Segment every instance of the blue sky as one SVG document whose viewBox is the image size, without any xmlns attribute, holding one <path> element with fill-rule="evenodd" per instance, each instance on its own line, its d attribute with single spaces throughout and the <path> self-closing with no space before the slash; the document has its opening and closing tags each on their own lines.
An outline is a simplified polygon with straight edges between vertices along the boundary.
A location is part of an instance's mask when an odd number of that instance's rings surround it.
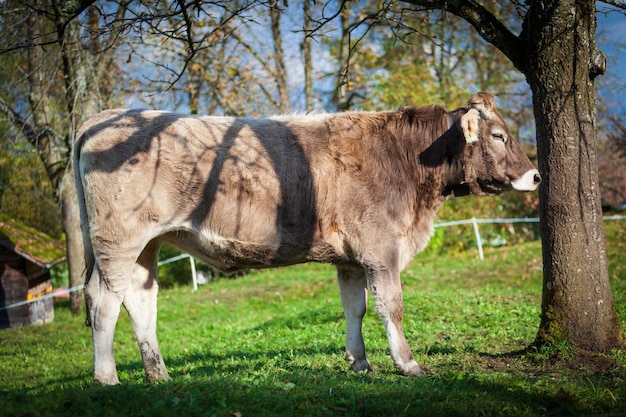
<svg viewBox="0 0 626 417">
<path fill-rule="evenodd" d="M 607 14 L 598 13 L 598 20 L 597 41 L 598 45 L 607 57 L 607 73 L 603 76 L 597 78 L 597 96 L 608 100 L 612 111 L 622 115 L 626 115 L 626 15 L 615 12 Z"/>
</svg>

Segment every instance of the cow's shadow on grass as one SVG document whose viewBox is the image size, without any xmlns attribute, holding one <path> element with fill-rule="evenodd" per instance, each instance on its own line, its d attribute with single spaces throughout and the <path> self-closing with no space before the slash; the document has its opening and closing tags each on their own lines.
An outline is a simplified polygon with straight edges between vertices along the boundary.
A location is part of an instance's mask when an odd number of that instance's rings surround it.
<svg viewBox="0 0 626 417">
<path fill-rule="evenodd" d="M 606 400 L 589 399 L 589 404 L 569 388 L 550 389 L 558 384 L 559 372 L 540 374 L 521 365 L 509 370 L 509 362 L 519 361 L 523 351 L 488 354 L 443 343 L 422 353 L 421 359 L 432 369 L 427 376 L 419 378 L 403 377 L 394 370 L 383 343 L 368 350 L 378 371 L 371 373 L 351 373 L 342 358 L 344 345 L 333 340 L 315 345 L 294 344 L 292 349 L 274 335 L 278 328 L 288 328 L 295 334 L 303 322 L 312 325 L 340 320 L 337 314 L 322 309 L 295 315 L 286 315 L 250 328 L 274 339 L 256 346 L 241 347 L 234 344 L 232 349 L 212 353 L 210 339 L 204 350 L 184 352 L 165 358 L 173 380 L 151 384 L 145 383 L 141 359 L 118 363 L 121 386 L 103 387 L 92 384 L 91 366 L 80 374 L 47 382 L 53 389 L 31 388 L 14 391 L 0 390 L 3 406 L 0 415 L 17 416 L 55 415 L 124 416 L 292 416 L 393 416 L 552 415 L 613 414 L 621 412 L 619 405 L 609 397 L 624 398 L 626 392 L 619 390 L 619 383 L 604 385 L 609 377 L 626 379 L 626 373 L 614 374 L 591 373 L 580 379 L 579 389 L 589 393 L 589 397 L 604 395 Z M 473 360 L 487 360 L 489 365 L 477 371 L 457 362 L 465 353 Z M 421 347 L 414 343 L 417 353 Z"/>
<path fill-rule="evenodd" d="M 552 390 L 532 387 L 536 382 L 530 377 L 503 374 L 502 370 L 495 370 L 493 376 L 463 371 L 455 364 L 439 366 L 426 377 L 412 378 L 399 375 L 388 365 L 372 373 L 356 373 L 347 371 L 347 366 L 339 361 L 342 347 L 330 344 L 321 346 L 263 351 L 246 351 L 235 349 L 221 354 L 195 352 L 167 360 L 172 377 L 171 381 L 150 384 L 143 382 L 143 370 L 140 360 L 122 364 L 118 367 L 122 384 L 114 387 L 92 385 L 90 372 L 54 382 L 54 390 L 25 390 L 17 392 L 1 392 L 8 409 L 8 415 L 96 415 L 169 416 L 173 415 L 260 416 L 295 415 L 389 416 L 414 415 L 444 416 L 465 415 L 575 415 L 602 412 L 615 412 L 615 405 L 607 400 L 606 409 L 595 409 L 575 398 L 566 390 Z M 295 359 L 302 356 L 330 358 L 331 365 L 321 363 L 316 366 L 304 366 Z M 588 380 L 593 384 L 601 384 L 602 377 L 590 375 Z M 455 355 L 441 350 L 436 355 Z M 618 397 L 625 393 L 613 392 Z"/>
<path fill-rule="evenodd" d="M 590 410 L 573 402 L 567 392 L 549 394 L 541 390 L 533 390 L 509 378 L 492 379 L 466 374 L 450 369 L 444 369 L 421 378 L 407 378 L 385 370 L 369 373 L 356 373 L 322 367 L 305 369 L 285 361 L 269 375 L 261 368 L 239 367 L 227 363 L 242 353 L 235 350 L 221 355 L 195 354 L 169 361 L 173 380 L 149 385 L 141 380 L 143 373 L 140 362 L 122 364 L 119 368 L 122 384 L 114 387 L 100 387 L 87 382 L 92 375 L 80 375 L 77 379 L 58 381 L 58 389 L 41 393 L 33 391 L 9 393 L 8 404 L 15 407 L 19 402 L 22 408 L 8 409 L 15 412 L 7 415 L 79 415 L 170 416 L 174 415 L 225 416 L 287 416 L 292 415 L 315 416 L 339 415 L 346 416 L 391 416 L 518 415 L 571 415 Z M 270 361 L 277 356 L 302 355 L 336 355 L 338 351 L 331 347 L 301 349 L 295 352 L 279 351 L 246 355 L 260 361 Z M 195 368 L 190 373 L 184 372 L 185 365 Z"/>
</svg>

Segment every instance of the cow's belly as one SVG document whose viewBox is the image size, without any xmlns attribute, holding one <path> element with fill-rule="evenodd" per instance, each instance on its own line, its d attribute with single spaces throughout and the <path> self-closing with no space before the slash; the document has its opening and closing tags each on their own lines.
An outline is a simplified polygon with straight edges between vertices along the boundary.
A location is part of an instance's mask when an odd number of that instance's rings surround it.
<svg viewBox="0 0 626 417">
<path fill-rule="evenodd" d="M 263 268 L 290 265 L 312 261 L 333 263 L 347 260 L 344 255 L 339 253 L 330 245 L 324 241 L 303 239 L 289 240 L 287 238 L 270 240 L 264 243 L 252 242 L 246 242 L 235 239 L 189 231 L 182 230 L 167 233 L 159 237 L 160 241 L 166 242 L 181 249 L 223 271 L 228 272 L 251 268 Z"/>
</svg>

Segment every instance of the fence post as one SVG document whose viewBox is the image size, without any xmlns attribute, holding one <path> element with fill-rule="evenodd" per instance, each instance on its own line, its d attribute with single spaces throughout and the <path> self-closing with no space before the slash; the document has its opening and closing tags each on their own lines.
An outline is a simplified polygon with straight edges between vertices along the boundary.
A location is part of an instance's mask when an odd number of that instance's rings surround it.
<svg viewBox="0 0 626 417">
<path fill-rule="evenodd" d="M 477 221 L 475 217 L 472 217 L 472 222 L 476 239 L 479 253 L 479 257 L 481 261 L 484 260 L 484 256 L 483 252 L 481 236 L 480 235 L 478 226 Z"/>
<path fill-rule="evenodd" d="M 190 255 L 189 255 L 191 271 L 192 276 L 193 288 L 194 291 L 197 291 L 198 287 L 197 281 L 197 277 L 195 264 L 194 257 Z"/>
</svg>

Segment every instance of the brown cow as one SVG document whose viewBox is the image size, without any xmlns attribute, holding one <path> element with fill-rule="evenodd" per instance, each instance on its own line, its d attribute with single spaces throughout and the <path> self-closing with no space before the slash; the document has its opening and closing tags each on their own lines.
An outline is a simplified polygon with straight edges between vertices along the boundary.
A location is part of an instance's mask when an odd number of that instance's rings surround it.
<svg viewBox="0 0 626 417">
<path fill-rule="evenodd" d="M 79 132 L 73 160 L 80 204 L 87 265 L 86 297 L 94 347 L 95 381 L 102 384 L 118 384 L 113 352 L 113 334 L 122 303 L 130 316 L 149 381 L 169 378 L 157 341 L 157 257 L 161 243 L 166 241 L 224 270 L 268 267 L 313 261 L 331 263 L 337 267 L 341 298 L 346 320 L 346 359 L 354 370 L 370 370 L 361 331 L 368 287 L 387 332 L 390 353 L 395 366 L 405 375 L 424 374 L 412 356 L 401 325 L 403 310 L 400 271 L 429 242 L 437 210 L 450 195 L 493 195 L 510 189 L 535 190 L 541 178 L 510 132 L 488 93 L 471 94 L 467 106 L 450 112 L 437 105 L 383 112 L 351 112 L 335 114 L 275 117 L 266 119 L 186 116 L 158 111 L 109 110 L 92 117 Z"/>
</svg>

